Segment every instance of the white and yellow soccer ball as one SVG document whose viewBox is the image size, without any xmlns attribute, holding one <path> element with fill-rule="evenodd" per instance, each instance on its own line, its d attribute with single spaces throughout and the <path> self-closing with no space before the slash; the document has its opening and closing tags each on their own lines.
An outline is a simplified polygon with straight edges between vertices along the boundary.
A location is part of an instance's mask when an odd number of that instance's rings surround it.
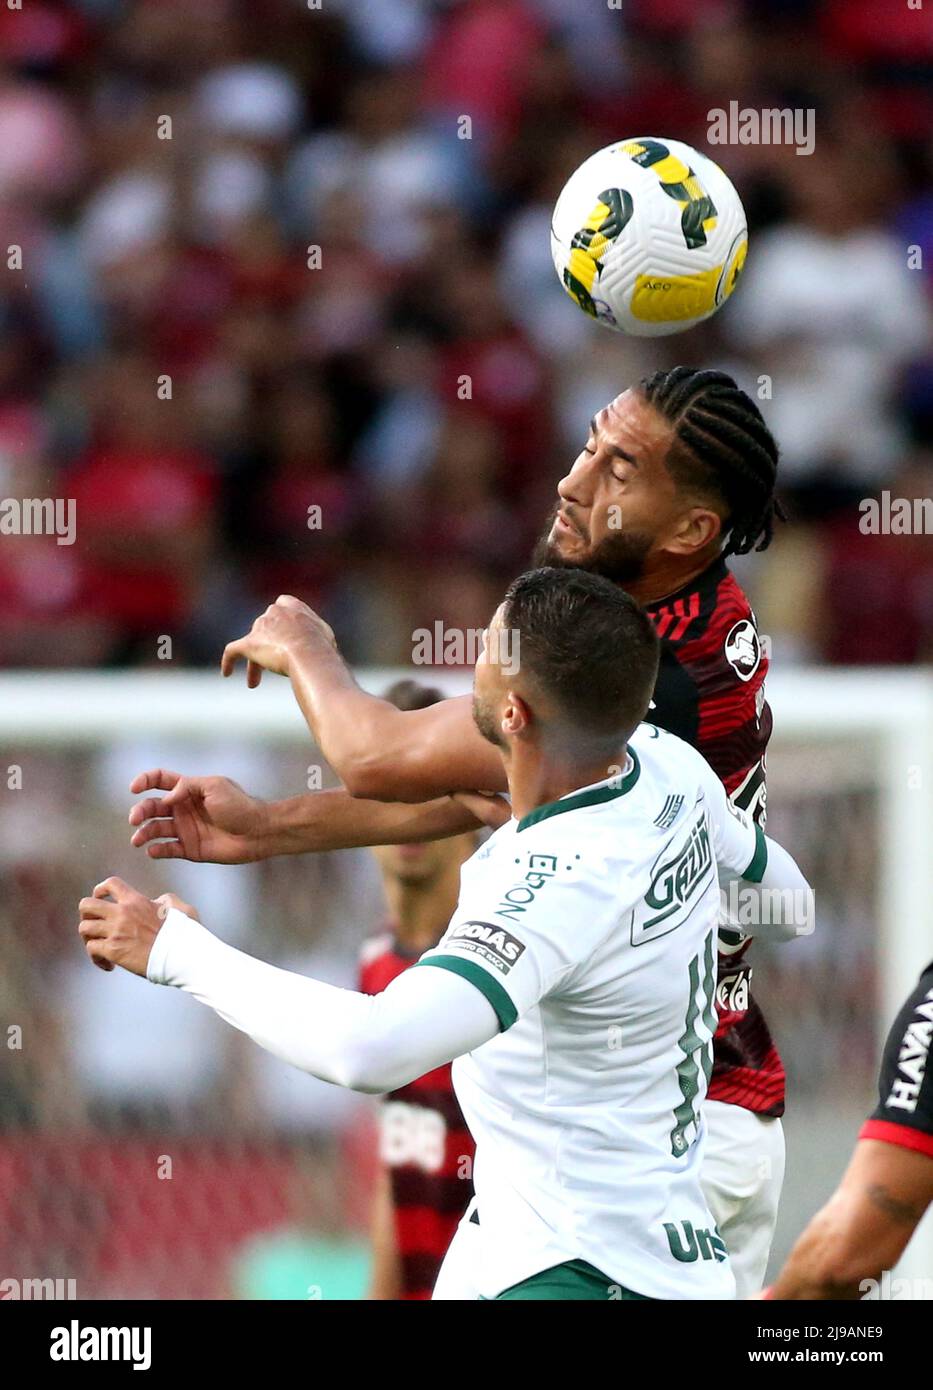
<svg viewBox="0 0 933 1390">
<path fill-rule="evenodd" d="M 742 203 L 731 181 L 714 161 L 682 142 L 658 136 L 621 140 L 591 155 L 571 176 L 557 199 L 551 224 L 551 248 L 556 271 L 566 291 L 586 313 L 615 330 L 638 336 L 660 336 L 682 331 L 711 316 L 733 292 L 747 253 L 747 223 Z"/>
</svg>

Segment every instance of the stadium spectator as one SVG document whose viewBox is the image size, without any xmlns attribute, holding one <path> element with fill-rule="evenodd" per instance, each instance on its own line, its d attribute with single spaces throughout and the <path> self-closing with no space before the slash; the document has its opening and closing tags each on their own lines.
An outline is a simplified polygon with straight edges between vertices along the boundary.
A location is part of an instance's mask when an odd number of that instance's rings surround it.
<svg viewBox="0 0 933 1390">
<path fill-rule="evenodd" d="M 107 7 L 48 4 L 0 27 L 6 141 L 0 176 L 5 244 L 22 244 L 31 273 L 9 274 L 1 307 L 0 412 L 28 410 L 40 427 L 11 453 L 33 457 L 48 490 L 72 489 L 83 509 L 77 545 L 66 556 L 25 537 L 4 537 L 0 582 L 5 604 L 0 656 L 11 664 L 148 662 L 155 636 L 171 628 L 188 660 L 208 662 L 238 613 L 287 588 L 341 619 L 354 660 L 406 660 L 413 618 L 400 541 L 420 529 L 419 589 L 464 587 L 449 620 L 465 622 L 476 606 L 469 594 L 520 564 L 530 521 L 575 444 L 581 411 L 688 345 L 597 335 L 560 292 L 548 253 L 549 209 L 565 175 L 588 150 L 627 131 L 667 124 L 702 146 L 724 84 L 746 104 L 814 107 L 820 137 L 812 157 L 761 144 L 720 150 L 752 214 L 752 248 L 744 285 L 720 324 L 695 336 L 695 351 L 727 362 L 748 383 L 770 375 L 773 395 L 763 402 L 783 446 L 785 486 L 810 518 L 817 573 L 828 572 L 840 511 L 890 480 L 907 443 L 929 444 L 930 153 L 918 74 L 924 24 L 907 10 L 878 37 L 868 5 L 759 6 L 668 2 L 596 13 L 543 0 L 410 0 L 390 7 L 351 0 L 303 15 L 282 0 L 266 0 L 260 25 L 223 2 L 196 24 L 183 5 L 137 2 L 115 17 Z M 787 649 L 838 659 L 832 640 L 788 634 Z M 761 576 L 774 591 L 794 570 L 778 546 Z M 154 613 L 151 545 L 170 546 Z M 876 562 L 896 585 L 901 558 L 879 546 Z M 429 537 L 418 518 L 437 503 L 441 523 Z M 324 511 L 318 531 L 304 525 L 313 504 Z M 63 646 L 34 637 L 68 628 Z M 819 55 L 801 77 L 799 54 Z M 925 253 L 908 271 L 908 248 Z M 156 395 L 168 375 L 172 399 Z"/>
</svg>

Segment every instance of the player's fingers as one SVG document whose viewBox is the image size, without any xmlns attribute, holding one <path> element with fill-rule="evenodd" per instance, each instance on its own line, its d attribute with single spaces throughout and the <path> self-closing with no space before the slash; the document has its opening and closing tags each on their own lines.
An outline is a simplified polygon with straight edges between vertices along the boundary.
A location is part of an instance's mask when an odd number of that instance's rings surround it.
<svg viewBox="0 0 933 1390">
<path fill-rule="evenodd" d="M 137 891 L 120 878 L 116 876 L 110 876 L 96 885 L 93 890 L 93 896 L 97 898 L 112 897 L 118 902 L 122 902 L 133 896 L 138 896 Z"/>
<path fill-rule="evenodd" d="M 106 947 L 102 944 L 89 942 L 86 947 L 88 955 L 93 964 L 108 973 L 114 969 L 114 964 L 108 957 L 106 953 Z"/>
<path fill-rule="evenodd" d="M 82 920 L 91 919 L 104 919 L 115 904 L 104 899 L 92 896 L 82 898 L 78 903 L 79 915 Z"/>
<path fill-rule="evenodd" d="M 257 688 L 260 684 L 262 677 L 263 668 L 253 661 L 249 661 L 247 665 L 247 684 L 248 688 L 253 689 Z"/>
<path fill-rule="evenodd" d="M 177 831 L 174 820 L 168 817 L 149 819 L 135 831 L 131 838 L 130 844 L 137 848 L 152 841 L 164 838 L 170 839 L 177 838 Z"/>
<path fill-rule="evenodd" d="M 78 928 L 79 933 L 84 941 L 106 939 L 110 931 L 107 923 L 99 919 L 88 918 L 81 921 Z"/>
<path fill-rule="evenodd" d="M 196 790 L 195 780 L 184 776 L 180 776 L 174 787 L 166 793 L 162 800 L 162 804 L 171 813 L 178 804 L 192 797 Z"/>
<path fill-rule="evenodd" d="M 286 594 L 279 596 L 276 600 L 276 604 L 289 609 L 309 612 L 313 611 L 306 603 L 294 596 Z"/>
<path fill-rule="evenodd" d="M 136 803 L 129 812 L 128 820 L 131 825 L 140 825 L 149 820 L 170 815 L 171 811 L 163 799 L 147 798 L 146 800 Z"/>
<path fill-rule="evenodd" d="M 180 774 L 165 769 L 154 769 L 137 774 L 130 784 L 129 790 L 135 795 L 149 790 L 169 791 L 179 779 Z"/>
<path fill-rule="evenodd" d="M 243 649 L 246 638 L 241 638 L 226 644 L 221 660 L 221 667 L 222 675 L 227 677 L 232 674 L 238 661 L 245 655 Z"/>
<path fill-rule="evenodd" d="M 187 858 L 181 843 L 176 839 L 148 844 L 146 848 L 147 856 L 153 859 L 183 859 Z"/>
</svg>

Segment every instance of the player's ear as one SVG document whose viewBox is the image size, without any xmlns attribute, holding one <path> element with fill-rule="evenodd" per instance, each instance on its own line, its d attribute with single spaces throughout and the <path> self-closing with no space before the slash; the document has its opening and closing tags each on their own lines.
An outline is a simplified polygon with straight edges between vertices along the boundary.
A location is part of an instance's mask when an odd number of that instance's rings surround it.
<svg viewBox="0 0 933 1390">
<path fill-rule="evenodd" d="M 689 508 L 679 516 L 662 548 L 672 554 L 689 555 L 702 551 L 721 538 L 723 529 L 723 520 L 713 508 L 700 505 Z"/>
<path fill-rule="evenodd" d="M 514 738 L 528 728 L 531 722 L 531 711 L 520 695 L 510 689 L 506 693 L 505 701 L 502 714 L 502 727 L 504 734 Z"/>
</svg>

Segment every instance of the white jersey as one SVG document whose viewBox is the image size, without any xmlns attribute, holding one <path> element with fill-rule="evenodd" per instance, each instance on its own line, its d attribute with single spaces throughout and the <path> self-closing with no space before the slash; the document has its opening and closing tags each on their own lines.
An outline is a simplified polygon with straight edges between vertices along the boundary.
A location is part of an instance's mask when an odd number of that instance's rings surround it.
<svg viewBox="0 0 933 1390">
<path fill-rule="evenodd" d="M 766 856 L 765 839 L 744 814 L 730 807 L 721 784 L 700 754 L 683 741 L 645 723 L 629 742 L 629 765 L 613 779 L 572 793 L 500 828 L 463 867 L 459 903 L 442 941 L 418 962 L 460 974 L 482 990 L 500 1018 L 500 1035 L 454 1063 L 454 1087 L 477 1145 L 474 1179 L 483 1250 L 480 1289 L 485 1298 L 564 1261 L 583 1260 L 631 1292 L 658 1299 L 731 1298 L 735 1289 L 728 1259 L 699 1185 L 705 1128 L 701 1108 L 711 1070 L 719 893 L 717 869 L 760 880 Z"/>
</svg>

